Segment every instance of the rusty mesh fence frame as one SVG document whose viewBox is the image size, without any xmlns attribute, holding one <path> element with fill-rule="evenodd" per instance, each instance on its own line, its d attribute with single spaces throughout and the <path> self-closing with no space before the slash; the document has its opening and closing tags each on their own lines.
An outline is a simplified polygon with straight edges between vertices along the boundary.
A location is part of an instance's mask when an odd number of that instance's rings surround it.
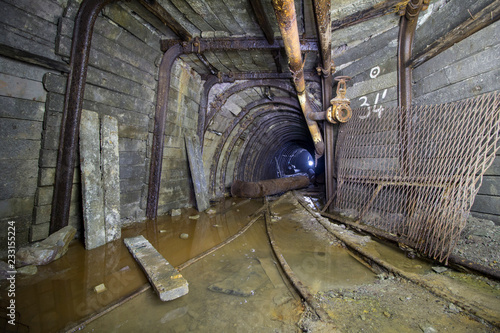
<svg viewBox="0 0 500 333">
<path fill-rule="evenodd" d="M 367 116 L 367 108 L 353 109 L 353 117 L 348 123 L 340 125 L 336 152 L 338 189 L 335 204 L 335 210 L 359 221 L 399 236 L 405 244 L 434 259 L 446 261 L 456 243 L 465 224 L 475 197 L 482 182 L 482 176 L 493 161 L 500 144 L 500 92 L 496 92 L 461 101 L 438 105 L 403 108 L 380 108 Z"/>
</svg>

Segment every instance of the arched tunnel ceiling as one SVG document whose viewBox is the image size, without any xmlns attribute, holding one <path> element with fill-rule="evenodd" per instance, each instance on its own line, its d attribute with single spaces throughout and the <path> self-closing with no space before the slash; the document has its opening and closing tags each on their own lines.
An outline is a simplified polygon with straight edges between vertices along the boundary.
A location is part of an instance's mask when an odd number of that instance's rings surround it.
<svg viewBox="0 0 500 333">
<path fill-rule="evenodd" d="M 164 39 L 184 39 L 179 33 L 175 34 L 173 30 L 180 29 L 193 38 L 235 38 L 239 37 L 280 38 L 280 33 L 271 0 L 141 0 L 139 1 L 128 1 L 119 3 L 125 10 L 132 13 L 139 23 L 154 31 Z M 331 40 L 334 59 L 349 49 L 381 33 L 397 26 L 399 19 L 398 10 L 409 1 L 385 0 L 331 0 L 332 35 Z M 214 71 L 223 73 L 254 72 L 288 72 L 288 63 L 284 52 L 247 50 L 227 50 L 214 52 L 204 52 L 202 58 L 194 53 L 180 57 L 200 74 L 205 75 Z M 295 0 L 298 28 L 301 38 L 310 40 L 317 39 L 313 0 Z M 319 52 L 308 52 L 305 61 L 305 72 L 315 71 L 319 60 Z M 143 6 L 163 9 L 156 12 L 156 17 Z M 444 0 L 432 1 L 438 7 Z M 166 12 L 170 13 L 170 18 L 161 14 Z M 264 9 L 260 12 L 255 8 L 260 6 Z"/>
<path fill-rule="evenodd" d="M 199 131 L 203 145 L 203 153 L 206 172 L 213 193 L 223 189 L 225 183 L 235 178 L 254 180 L 272 177 L 272 160 L 281 147 L 292 143 L 300 148 L 314 151 L 310 134 L 298 104 L 295 88 L 290 78 L 283 80 L 269 79 L 247 80 L 238 79 L 229 83 L 215 83 L 209 90 L 204 122 Z M 259 38 L 270 43 L 281 38 L 280 32 L 271 0 L 139 0 L 117 4 L 135 16 L 139 23 L 156 32 L 164 41 L 202 38 L 216 38 L 228 40 L 232 38 Z M 399 18 L 398 12 L 409 1 L 383 0 L 331 0 L 331 56 L 339 70 L 356 60 L 356 55 L 348 52 L 356 46 L 398 26 Z M 185 62 L 206 80 L 212 75 L 227 76 L 242 74 L 268 73 L 283 74 L 290 73 L 284 49 L 255 50 L 227 48 L 223 50 L 198 52 L 181 55 L 181 59 Z M 301 43 L 315 43 L 316 47 L 303 51 L 304 72 L 317 79 L 308 82 L 307 89 L 314 108 L 321 112 L 321 91 L 316 70 L 321 60 L 315 17 L 315 0 L 295 0 L 296 16 Z M 446 0 L 436 0 L 437 5 Z M 263 114 L 254 117 L 259 111 Z M 167 18 L 161 13 L 168 13 Z"/>
</svg>

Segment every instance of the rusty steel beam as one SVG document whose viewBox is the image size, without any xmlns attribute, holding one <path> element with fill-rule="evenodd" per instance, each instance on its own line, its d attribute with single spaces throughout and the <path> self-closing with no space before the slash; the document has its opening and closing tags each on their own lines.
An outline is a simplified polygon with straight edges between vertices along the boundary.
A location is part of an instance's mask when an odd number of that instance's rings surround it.
<svg viewBox="0 0 500 333">
<path fill-rule="evenodd" d="M 500 0 L 496 0 L 477 13 L 472 17 L 453 29 L 443 36 L 436 40 L 419 53 L 413 56 L 410 62 L 410 66 L 414 69 L 447 49 L 478 31 L 486 27 L 500 19 Z"/>
<path fill-rule="evenodd" d="M 291 190 L 303 188 L 309 186 L 310 182 L 308 177 L 304 175 L 300 175 L 283 178 L 265 180 L 257 182 L 246 182 L 239 180 L 234 181 L 231 187 L 231 194 L 233 197 L 258 198 Z"/>
<path fill-rule="evenodd" d="M 403 108 L 410 107 L 412 98 L 411 85 L 412 73 L 412 69 L 410 66 L 410 61 L 412 54 L 412 48 L 414 35 L 420 11 L 427 7 L 427 5 L 430 0 L 410 0 L 406 7 L 405 15 L 402 16 L 400 20 L 400 27 L 398 41 L 398 55 L 397 64 L 398 86 L 398 105 Z"/>
<path fill-rule="evenodd" d="M 172 66 L 175 61 L 182 53 L 182 49 L 179 45 L 175 45 L 163 54 L 159 70 L 157 97 L 153 135 L 150 166 L 149 182 L 146 215 L 148 218 L 153 219 L 157 217 L 157 212 L 161 179 L 161 173 L 163 157 L 164 140 L 166 115 L 168 107 L 168 101 Z"/>
<path fill-rule="evenodd" d="M 324 155 L 324 144 L 318 124 L 314 121 L 308 118 L 308 114 L 312 111 L 309 99 L 306 90 L 303 68 L 303 61 L 301 52 L 301 48 L 296 17 L 295 5 L 293 0 L 272 0 L 273 5 L 278 23 L 285 47 L 285 49 L 289 62 L 290 71 L 294 74 L 294 82 L 296 89 L 298 98 L 308 127 L 315 146 L 315 152 L 317 157 Z"/>
<path fill-rule="evenodd" d="M 80 123 L 90 49 L 94 24 L 98 15 L 105 5 L 116 0 L 88 0 L 82 2 L 77 14 L 74 27 L 70 61 L 70 71 L 67 84 L 61 126 L 60 138 L 57 158 L 54 189 L 51 211 L 51 219 L 49 232 L 53 233 L 68 225 L 76 153 L 78 141 Z"/>
<path fill-rule="evenodd" d="M 167 26 L 178 36 L 184 41 L 188 41 L 192 39 L 192 34 L 187 30 L 180 24 L 178 22 L 174 16 L 173 16 L 155 0 L 139 0 L 140 3 L 153 14 L 157 17 Z"/>
<path fill-rule="evenodd" d="M 258 23 L 263 32 L 265 37 L 269 44 L 273 44 L 275 40 L 274 37 L 274 32 L 267 16 L 261 0 L 249 0 L 251 5 L 254 13 L 257 19 L 257 23 Z"/>
<path fill-rule="evenodd" d="M 206 113 L 208 102 L 208 96 L 211 89 L 216 83 L 220 82 L 218 77 L 214 75 L 210 75 L 206 80 L 203 86 L 203 89 L 200 100 L 198 116 L 198 121 L 197 134 L 199 138 L 200 142 L 200 146 L 203 151 L 204 132 L 205 130 Z"/>
<path fill-rule="evenodd" d="M 174 45 L 179 43 L 182 47 L 183 53 L 203 53 L 209 51 L 234 50 L 278 50 L 284 47 L 284 43 L 282 39 L 275 39 L 274 44 L 269 44 L 265 38 L 247 37 L 243 37 L 231 38 L 226 37 L 222 38 L 207 38 L 193 39 L 188 42 L 184 42 L 180 40 L 162 39 L 160 43 L 161 50 L 164 52 Z M 301 39 L 299 44 L 301 52 L 316 52 L 319 50 L 317 41 L 314 39 L 305 38 L 307 39 Z"/>
<path fill-rule="evenodd" d="M 326 110 L 332 98 L 332 87 L 333 79 L 332 74 L 336 71 L 331 56 L 331 35 L 332 31 L 331 10 L 331 0 L 314 0 L 315 17 L 321 50 L 322 67 L 318 67 L 318 72 L 321 76 L 322 100 L 323 109 Z M 325 194 L 327 199 L 334 195 L 335 187 L 334 179 L 335 179 L 334 155 L 335 143 L 335 136 L 334 125 L 327 121 L 323 123 L 325 146 L 324 164 L 325 166 Z M 324 120 L 326 116 L 321 114 L 322 118 L 317 120 Z"/>
</svg>

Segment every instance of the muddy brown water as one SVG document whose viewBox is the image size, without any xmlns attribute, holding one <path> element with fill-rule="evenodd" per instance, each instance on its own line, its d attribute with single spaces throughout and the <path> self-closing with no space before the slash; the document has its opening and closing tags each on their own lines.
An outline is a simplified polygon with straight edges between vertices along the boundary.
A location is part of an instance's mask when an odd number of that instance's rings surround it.
<svg viewBox="0 0 500 333">
<path fill-rule="evenodd" d="M 267 237 L 264 219 L 261 218 L 241 236 L 229 244 L 181 271 L 189 283 L 189 294 L 169 302 L 161 302 L 152 288 L 78 329 L 86 332 L 299 332 L 298 323 L 313 332 L 330 332 L 332 328 L 326 328 L 311 320 L 299 297 L 277 264 Z M 467 332 L 497 332 L 494 328 L 476 321 L 459 309 L 450 311 L 450 303 L 407 281 L 396 279 L 382 279 L 357 260 L 309 214 L 292 199 L 288 198 L 272 205 L 271 227 L 278 246 L 297 277 L 308 287 L 335 322 L 339 330 L 345 332 L 422 332 L 429 327 L 442 331 Z M 120 240 L 87 252 L 80 241 L 73 242 L 66 256 L 48 265 L 40 267 L 36 276 L 18 277 L 16 300 L 19 322 L 29 327 L 29 332 L 54 332 L 74 327 L 85 318 L 102 310 L 119 299 L 130 294 L 147 283 L 146 277 Z M 221 213 L 211 215 L 184 208 L 180 217 L 161 217 L 155 221 L 147 221 L 122 230 L 122 238 L 143 234 L 172 265 L 177 266 L 227 239 L 250 221 L 252 214 L 262 206 L 262 200 L 227 199 L 214 208 Z M 427 274 L 432 268 L 427 262 L 407 259 L 402 251 L 381 245 L 367 244 L 394 264 L 414 273 Z M 105 283 L 106 291 L 97 294 L 93 287 Z M 470 296 L 486 302 L 477 293 L 477 282 Z M 182 232 L 190 236 L 186 239 L 179 238 Z M 199 215 L 199 219 L 189 219 L 195 215 Z"/>
</svg>

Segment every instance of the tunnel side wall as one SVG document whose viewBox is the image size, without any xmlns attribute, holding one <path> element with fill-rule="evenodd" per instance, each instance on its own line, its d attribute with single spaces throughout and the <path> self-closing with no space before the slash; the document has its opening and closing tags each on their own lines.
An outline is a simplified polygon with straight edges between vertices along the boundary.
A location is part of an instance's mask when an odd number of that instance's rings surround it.
<svg viewBox="0 0 500 333">
<path fill-rule="evenodd" d="M 498 21 L 475 33 L 416 68 L 413 72 L 413 105 L 430 105 L 456 101 L 500 90 L 500 42 L 497 37 L 500 33 L 500 25 Z M 397 48 L 398 28 L 381 30 L 367 41 L 355 46 L 345 45 L 346 50 L 334 58 L 338 68 L 336 75 L 347 75 L 353 78 L 348 84 L 347 94 L 353 108 L 363 108 L 367 111 L 361 116 L 368 121 L 372 117 L 383 116 L 383 107 L 397 106 Z M 426 46 L 432 43 L 492 2 L 488 0 L 474 1 L 470 0 L 462 1 L 453 1 L 432 3 L 428 10 L 420 13 L 419 24 L 415 33 L 413 54 L 417 54 L 424 50 Z M 487 170 L 471 211 L 473 216 L 491 220 L 500 226 L 500 160 L 498 153 L 491 167 Z M 428 11 L 433 11 L 432 15 L 428 16 Z"/>
<path fill-rule="evenodd" d="M 158 67 L 161 59 L 160 36 L 175 37 L 172 33 L 158 31 L 142 22 L 135 12 L 126 5 L 110 4 L 100 13 L 95 23 L 83 104 L 83 109 L 97 112 L 99 116 L 110 115 L 118 120 L 120 167 L 120 215 L 122 224 L 145 219 L 151 149 L 158 79 Z M 0 170 L 0 182 L 2 186 L 0 193 L 0 258 L 6 258 L 7 226 L 9 221 L 14 221 L 16 228 L 16 247 L 48 237 L 58 145 L 67 74 L 6 57 L 0 56 Z M 65 64 L 69 62 L 74 22 L 79 6 L 77 0 L 59 1 L 54 0 L 22 1 L 0 0 L 1 15 L 0 20 L 0 43 L 15 49 L 24 51 Z M 190 205 L 192 198 L 189 173 L 183 136 L 196 134 L 201 78 L 180 59 L 175 62 L 171 82 L 169 108 L 167 114 L 159 214 L 169 209 Z M 77 155 L 72 195 L 69 224 L 77 228 L 79 236 L 83 229 L 79 160 Z"/>
</svg>

